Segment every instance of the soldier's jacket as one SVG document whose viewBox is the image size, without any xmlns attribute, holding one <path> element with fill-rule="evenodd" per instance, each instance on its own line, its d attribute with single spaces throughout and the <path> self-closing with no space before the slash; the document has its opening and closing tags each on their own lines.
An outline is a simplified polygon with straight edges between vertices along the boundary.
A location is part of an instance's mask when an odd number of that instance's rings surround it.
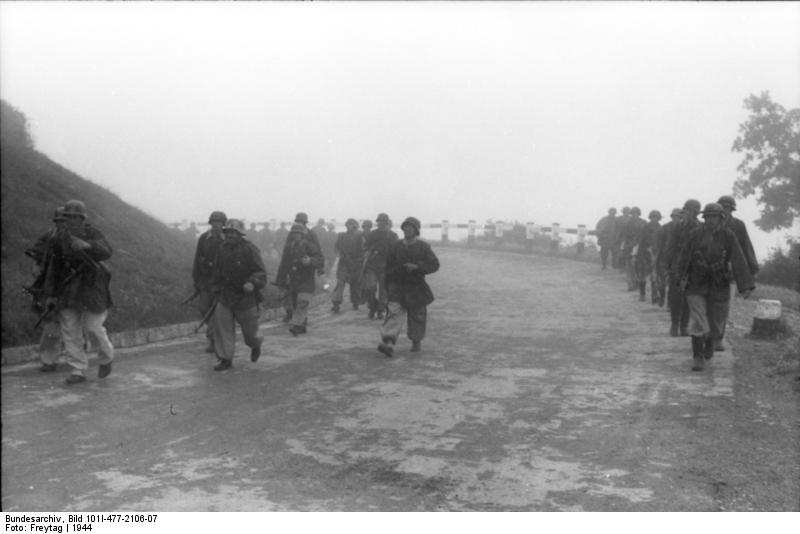
<svg viewBox="0 0 800 534">
<path fill-rule="evenodd" d="M 665 224 L 660 226 L 656 241 L 656 250 L 657 266 L 660 272 L 666 271 L 666 263 L 665 259 L 667 251 L 667 244 L 671 233 L 676 225 L 677 224 L 671 220 Z"/>
<path fill-rule="evenodd" d="M 741 248 L 750 271 L 751 275 L 755 276 L 759 269 L 758 262 L 744 222 L 737 218 L 733 217 L 725 217 L 724 222 L 725 226 L 734 233 Z"/>
<path fill-rule="evenodd" d="M 438 259 L 427 242 L 418 239 L 414 244 L 407 245 L 404 240 L 398 240 L 393 243 L 388 251 L 385 274 L 388 300 L 394 302 L 398 302 L 408 309 L 418 308 L 430 304 L 434 299 L 432 291 L 424 279 L 426 275 L 438 271 L 440 264 Z M 417 264 L 418 269 L 408 272 L 404 266 L 407 262 Z"/>
<path fill-rule="evenodd" d="M 362 266 L 364 253 L 363 245 L 364 241 L 362 234 L 359 232 L 350 233 L 346 232 L 342 232 L 338 234 L 335 246 L 335 252 L 340 256 L 338 269 L 350 273 L 357 275 L 360 271 Z"/>
<path fill-rule="evenodd" d="M 100 313 L 113 306 L 109 288 L 111 273 L 101 261 L 110 259 L 112 252 L 111 247 L 101 231 L 86 223 L 82 230 L 72 234 L 66 230 L 54 236 L 50 241 L 50 252 L 47 264 L 43 292 L 45 298 L 58 297 L 58 308 L 68 308 L 95 313 Z M 71 250 L 71 235 L 90 243 L 90 248 L 80 252 Z"/>
<path fill-rule="evenodd" d="M 199 289 L 203 289 L 207 288 L 211 285 L 214 274 L 214 267 L 218 251 L 224 240 L 223 234 L 213 235 L 210 230 L 203 233 L 198 239 L 193 265 L 192 277 L 195 287 Z"/>
<path fill-rule="evenodd" d="M 292 292 L 301 293 L 315 293 L 315 272 L 323 272 L 324 258 L 318 245 L 304 234 L 303 238 L 296 240 L 290 235 L 286 243 L 277 274 L 277 283 L 288 287 Z M 301 259 L 308 255 L 311 261 L 309 265 L 303 265 Z"/>
<path fill-rule="evenodd" d="M 667 240 L 664 262 L 667 271 L 673 276 L 678 277 L 679 273 L 677 267 L 678 258 L 682 249 L 688 241 L 691 231 L 702 226 L 701 222 L 695 218 L 685 218 L 672 228 Z"/>
<path fill-rule="evenodd" d="M 617 221 L 617 217 L 613 215 L 607 215 L 599 220 L 596 226 L 596 233 L 599 245 L 604 247 L 614 245 L 615 229 Z"/>
<path fill-rule="evenodd" d="M 740 292 L 754 288 L 754 283 L 744 256 L 734 233 L 722 225 L 712 230 L 707 224 L 703 224 L 692 230 L 678 257 L 676 269 L 680 276 L 687 280 L 686 294 L 705 294 L 710 290 L 716 289 L 722 297 L 729 298 L 729 287 L 732 273 Z"/>
<path fill-rule="evenodd" d="M 398 241 L 398 237 L 396 233 L 389 228 L 383 229 L 379 228 L 371 231 L 366 235 L 364 244 L 367 260 L 366 267 L 369 269 L 378 273 L 383 273 L 385 269 L 389 251 L 393 244 Z"/>
<path fill-rule="evenodd" d="M 265 287 L 267 279 L 267 274 L 258 248 L 244 237 L 238 240 L 230 239 L 224 240 L 218 250 L 212 278 L 212 287 L 221 303 L 232 309 L 242 310 L 254 307 L 262 300 L 261 289 Z M 246 294 L 243 287 L 246 282 L 253 283 L 254 291 Z"/>
<path fill-rule="evenodd" d="M 624 250 L 628 253 L 632 252 L 633 247 L 640 243 L 642 234 L 647 223 L 647 222 L 640 218 L 631 216 L 624 227 Z"/>
<path fill-rule="evenodd" d="M 661 225 L 656 221 L 648 221 L 643 227 L 640 235 L 640 239 L 637 244 L 638 248 L 635 265 L 636 272 L 643 278 L 652 273 L 653 266 L 655 265 L 657 250 L 657 240 L 660 233 Z"/>
<path fill-rule="evenodd" d="M 623 244 L 625 240 L 625 236 L 627 225 L 632 216 L 629 215 L 622 215 L 617 217 L 614 231 L 614 245 L 619 246 Z"/>
</svg>

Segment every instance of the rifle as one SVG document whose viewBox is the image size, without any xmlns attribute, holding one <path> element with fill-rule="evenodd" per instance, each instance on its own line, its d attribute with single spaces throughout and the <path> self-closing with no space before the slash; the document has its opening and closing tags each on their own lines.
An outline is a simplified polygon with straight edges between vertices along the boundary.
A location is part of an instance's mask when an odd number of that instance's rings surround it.
<svg viewBox="0 0 800 534">
<path fill-rule="evenodd" d="M 205 324 L 207 324 L 214 312 L 218 301 L 219 300 L 215 299 L 212 305 L 205 314 L 202 319 L 202 320 L 195 329 L 193 333 L 197 333 Z"/>
<path fill-rule="evenodd" d="M 34 329 L 37 329 L 41 324 L 47 317 L 49 315 L 55 310 L 55 306 L 52 305 L 47 307 L 43 313 L 39 316 L 37 321 L 35 325 L 34 324 Z"/>
<path fill-rule="evenodd" d="M 189 296 L 183 300 L 181 301 L 181 305 L 185 305 L 187 304 L 199 296 L 200 292 L 200 290 L 199 289 L 195 289 L 193 293 Z"/>
</svg>

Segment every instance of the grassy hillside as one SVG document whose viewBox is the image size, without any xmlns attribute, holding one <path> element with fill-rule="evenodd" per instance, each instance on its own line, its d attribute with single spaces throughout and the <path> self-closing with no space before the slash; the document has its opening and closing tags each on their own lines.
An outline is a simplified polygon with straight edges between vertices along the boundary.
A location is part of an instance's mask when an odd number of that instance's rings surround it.
<svg viewBox="0 0 800 534">
<path fill-rule="evenodd" d="M 25 117 L 6 103 L 1 101 L 0 175 L 2 188 L 2 347 L 36 342 L 39 338 L 33 328 L 36 318 L 29 309 L 30 299 L 20 291 L 20 285 L 31 283 L 31 261 L 23 251 L 52 225 L 50 221 L 54 209 L 70 199 L 83 199 L 89 210 L 89 222 L 103 232 L 113 248 L 113 255 L 108 264 L 113 273 L 111 285 L 112 298 L 115 305 L 106 324 L 111 332 L 195 320 L 198 313 L 189 307 L 180 305 L 180 301 L 191 292 L 191 270 L 195 241 L 184 234 L 175 231 L 138 209 L 127 204 L 114 194 L 62 167 L 34 149 L 27 134 Z"/>
</svg>

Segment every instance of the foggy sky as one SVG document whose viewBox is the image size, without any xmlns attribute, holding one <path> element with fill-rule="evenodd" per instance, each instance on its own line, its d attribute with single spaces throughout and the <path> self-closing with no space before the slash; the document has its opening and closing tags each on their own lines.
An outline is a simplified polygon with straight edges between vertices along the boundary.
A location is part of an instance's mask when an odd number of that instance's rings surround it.
<svg viewBox="0 0 800 534">
<path fill-rule="evenodd" d="M 396 222 L 411 214 L 427 222 L 498 219 L 593 226 L 610 206 L 638 205 L 644 213 L 657 208 L 665 215 L 692 196 L 705 203 L 731 193 L 741 156 L 730 149 L 746 116 L 743 99 L 766 90 L 787 109 L 800 106 L 800 3 L 460 3 L 356 2 L 334 3 L 86 3 L 0 2 L 0 96 L 27 116 L 37 148 L 61 164 L 103 186 L 162 221 L 205 220 L 215 208 L 249 221 L 290 220 L 297 211 L 307 211 L 312 219 L 371 218 L 385 210 Z M 783 237 L 763 234 L 751 224 L 759 212 L 751 196 L 736 214 L 747 222 L 761 260 Z"/>
</svg>

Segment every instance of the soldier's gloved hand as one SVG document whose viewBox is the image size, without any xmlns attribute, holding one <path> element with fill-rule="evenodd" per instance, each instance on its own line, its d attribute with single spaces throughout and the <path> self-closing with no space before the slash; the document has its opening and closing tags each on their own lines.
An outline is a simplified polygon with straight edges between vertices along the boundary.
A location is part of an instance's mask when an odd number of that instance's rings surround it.
<svg viewBox="0 0 800 534">
<path fill-rule="evenodd" d="M 253 292 L 254 288 L 254 285 L 250 282 L 248 281 L 243 284 L 243 290 L 245 293 L 249 293 Z"/>
<path fill-rule="evenodd" d="M 72 236 L 70 245 L 72 249 L 76 251 L 79 250 L 85 250 L 91 248 L 91 245 L 87 242 L 79 238 Z"/>
</svg>

